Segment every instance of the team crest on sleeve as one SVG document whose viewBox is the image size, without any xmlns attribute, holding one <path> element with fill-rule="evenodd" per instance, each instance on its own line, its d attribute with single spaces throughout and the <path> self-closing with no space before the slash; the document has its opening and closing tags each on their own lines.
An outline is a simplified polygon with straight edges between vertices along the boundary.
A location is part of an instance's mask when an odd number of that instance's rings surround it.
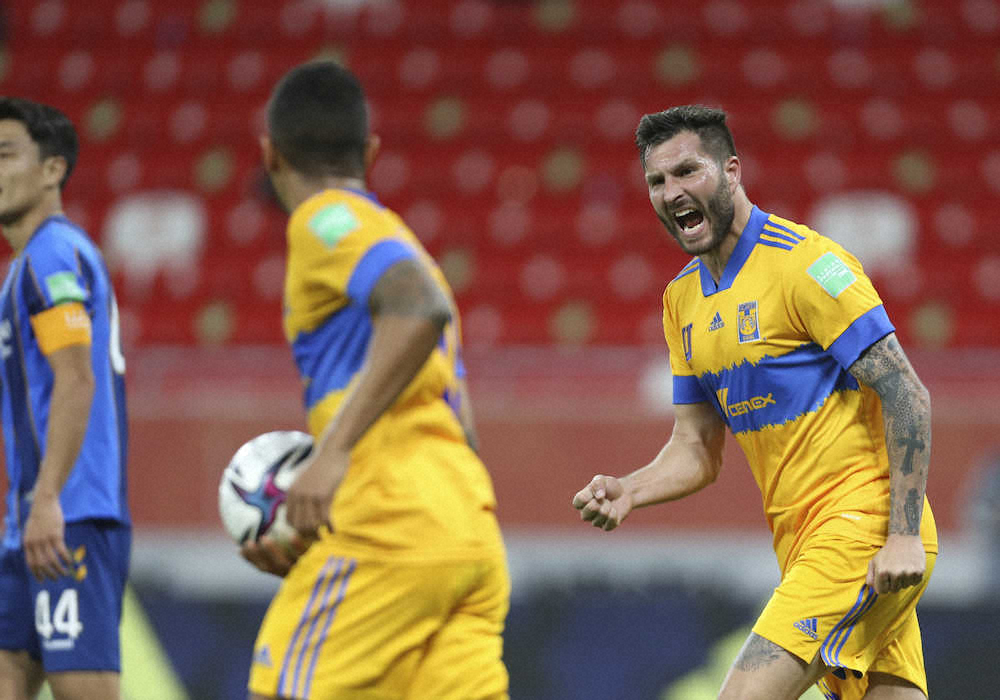
<svg viewBox="0 0 1000 700">
<path fill-rule="evenodd" d="M 693 324 L 687 324 L 682 329 L 682 340 L 685 358 L 686 361 L 690 362 L 692 358 L 692 330 Z"/>
<path fill-rule="evenodd" d="M 737 326 L 739 343 L 744 343 L 757 341 L 761 340 L 758 316 L 758 302 L 756 300 L 739 304 L 737 316 Z"/>
</svg>

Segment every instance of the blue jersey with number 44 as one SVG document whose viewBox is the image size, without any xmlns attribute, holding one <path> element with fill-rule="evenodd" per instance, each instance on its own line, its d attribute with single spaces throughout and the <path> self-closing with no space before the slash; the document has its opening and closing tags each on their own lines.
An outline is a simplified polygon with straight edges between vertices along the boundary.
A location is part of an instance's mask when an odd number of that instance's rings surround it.
<svg viewBox="0 0 1000 700">
<path fill-rule="evenodd" d="M 130 523 L 126 494 L 126 421 L 124 379 L 125 363 L 120 350 L 117 307 L 106 266 L 96 246 L 80 228 L 62 216 L 52 216 L 40 225 L 21 253 L 11 263 L 0 294 L 0 355 L 2 359 L 2 420 L 8 485 L 3 545 L 9 548 L 19 547 L 42 460 L 45 454 L 54 376 L 46 355 L 67 345 L 90 342 L 95 389 L 83 445 L 59 498 L 66 523 L 96 519 Z"/>
</svg>

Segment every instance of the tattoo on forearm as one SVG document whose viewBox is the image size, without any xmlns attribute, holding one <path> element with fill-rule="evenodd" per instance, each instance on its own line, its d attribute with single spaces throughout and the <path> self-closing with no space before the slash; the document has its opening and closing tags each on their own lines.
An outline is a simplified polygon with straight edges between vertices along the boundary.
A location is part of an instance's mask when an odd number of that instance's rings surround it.
<svg viewBox="0 0 1000 700">
<path fill-rule="evenodd" d="M 904 507 L 907 529 L 903 534 L 917 535 L 920 531 L 920 525 L 922 506 L 922 500 L 921 495 L 915 487 L 908 491 Z"/>
<path fill-rule="evenodd" d="M 915 426 L 910 426 L 910 437 L 897 440 L 897 444 L 907 449 L 901 465 L 901 470 L 902 474 L 907 475 L 911 474 L 914 469 L 913 464 L 914 452 L 918 451 L 922 452 L 925 448 L 924 442 L 919 439 Z"/>
<path fill-rule="evenodd" d="M 851 374 L 859 381 L 873 388 L 881 399 L 886 445 L 890 461 L 890 510 L 889 533 L 918 534 L 929 461 L 930 439 L 930 409 L 929 396 L 916 377 L 893 333 L 870 347 L 850 368 Z"/>
<path fill-rule="evenodd" d="M 753 671 L 772 663 L 780 658 L 783 648 L 756 634 L 751 633 L 736 662 L 736 667 L 742 671 Z"/>
<path fill-rule="evenodd" d="M 372 313 L 424 317 L 448 320 L 451 312 L 449 303 L 443 292 L 421 263 L 413 259 L 407 259 L 392 265 L 381 277 L 371 292 L 369 305 Z"/>
</svg>

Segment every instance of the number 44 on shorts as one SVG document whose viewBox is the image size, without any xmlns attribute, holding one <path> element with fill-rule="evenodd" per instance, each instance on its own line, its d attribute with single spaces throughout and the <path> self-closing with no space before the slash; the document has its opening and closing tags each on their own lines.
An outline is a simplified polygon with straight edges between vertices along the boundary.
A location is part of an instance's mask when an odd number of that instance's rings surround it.
<svg viewBox="0 0 1000 700">
<path fill-rule="evenodd" d="M 63 591 L 55 605 L 54 610 L 51 606 L 50 592 L 43 590 L 38 593 L 35 604 L 35 627 L 42 640 L 43 646 L 49 650 L 67 649 L 72 648 L 83 629 L 79 616 L 78 596 L 76 589 L 68 588 Z M 54 635 L 61 638 L 53 639 Z"/>
</svg>

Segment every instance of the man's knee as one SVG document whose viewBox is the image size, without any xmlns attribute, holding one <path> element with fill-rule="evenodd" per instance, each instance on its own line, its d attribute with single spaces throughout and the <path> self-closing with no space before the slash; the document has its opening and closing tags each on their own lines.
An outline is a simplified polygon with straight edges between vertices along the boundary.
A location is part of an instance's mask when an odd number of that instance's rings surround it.
<svg viewBox="0 0 1000 700">
<path fill-rule="evenodd" d="M 119 700 L 120 696 L 119 673 L 111 671 L 68 671 L 51 673 L 46 676 L 52 690 L 55 700 Z"/>
<path fill-rule="evenodd" d="M 41 664 L 35 660 L 25 651 L 15 651 L 0 650 L 0 698 L 11 698 L 15 700 L 27 700 L 37 695 L 43 680 L 43 674 Z"/>
</svg>

